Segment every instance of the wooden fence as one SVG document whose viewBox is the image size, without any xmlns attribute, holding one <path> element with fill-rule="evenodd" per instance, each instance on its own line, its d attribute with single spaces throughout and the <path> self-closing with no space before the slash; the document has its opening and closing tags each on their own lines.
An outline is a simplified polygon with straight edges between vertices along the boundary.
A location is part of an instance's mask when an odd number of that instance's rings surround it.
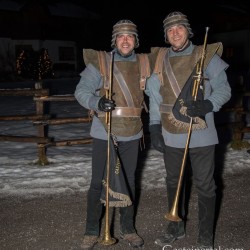
<svg viewBox="0 0 250 250">
<path fill-rule="evenodd" d="M 245 133 L 250 133 L 250 127 L 247 126 L 246 118 L 250 113 L 249 107 L 250 103 L 247 105 L 244 104 L 244 100 L 248 99 L 247 102 L 249 102 L 250 94 L 250 92 L 243 89 L 239 91 L 232 92 L 232 96 L 233 96 L 235 100 L 232 104 L 231 107 L 226 107 L 221 110 L 224 112 L 230 112 L 234 114 L 234 121 L 227 124 L 227 125 L 231 127 L 233 131 L 232 141 L 242 141 Z"/>
<path fill-rule="evenodd" d="M 91 122 L 91 118 L 88 116 L 84 117 L 52 118 L 50 114 L 46 114 L 45 107 L 45 102 L 53 102 L 68 101 L 66 102 L 76 101 L 74 95 L 50 95 L 49 89 L 44 89 L 42 80 L 35 83 L 34 88 L 22 89 L 0 89 L 0 96 L 32 96 L 36 107 L 36 114 L 30 115 L 0 116 L 0 121 L 17 121 L 28 120 L 32 121 L 33 126 L 37 126 L 37 136 L 28 136 L 6 135 L 0 135 L 0 141 L 6 141 L 23 142 L 36 143 L 38 148 L 38 164 L 43 165 L 49 164 L 46 154 L 47 148 L 51 146 L 68 146 L 93 143 L 91 138 L 68 139 L 58 141 L 52 140 L 52 138 L 48 137 L 47 127 L 50 125 L 58 125 L 70 123 L 87 123 Z M 250 133 L 250 127 L 247 127 L 244 117 L 250 111 L 243 108 L 243 97 L 250 97 L 250 92 L 241 93 L 240 102 L 232 108 L 226 108 L 222 110 L 225 112 L 233 112 L 235 116 L 235 121 L 232 123 L 226 123 L 225 126 L 229 126 L 233 128 L 233 140 L 242 140 L 244 133 Z"/>
<path fill-rule="evenodd" d="M 92 142 L 92 138 L 87 138 L 71 139 L 56 141 L 49 137 L 48 136 L 48 132 L 47 126 L 52 125 L 57 125 L 71 123 L 87 123 L 91 122 L 91 118 L 88 116 L 84 117 L 52 118 L 50 114 L 45 114 L 45 102 L 73 101 L 77 101 L 73 95 L 49 95 L 49 89 L 44 89 L 42 81 L 35 82 L 35 88 L 17 89 L 0 89 L 0 96 L 33 96 L 33 100 L 35 101 L 36 111 L 35 115 L 24 115 L 4 116 L 0 116 L 0 121 L 17 121 L 28 120 L 32 121 L 33 125 L 37 127 L 37 136 L 29 136 L 7 135 L 0 135 L 0 141 L 25 142 L 36 143 L 38 148 L 38 164 L 43 165 L 49 164 L 47 159 L 46 152 L 47 148 L 51 146 L 69 146 L 83 144 L 88 144 Z"/>
</svg>

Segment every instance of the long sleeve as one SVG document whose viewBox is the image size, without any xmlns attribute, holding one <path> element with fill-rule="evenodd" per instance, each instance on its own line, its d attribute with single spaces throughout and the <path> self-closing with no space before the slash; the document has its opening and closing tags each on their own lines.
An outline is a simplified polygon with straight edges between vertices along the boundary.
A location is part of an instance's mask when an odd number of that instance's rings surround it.
<svg viewBox="0 0 250 250">
<path fill-rule="evenodd" d="M 216 112 L 220 110 L 223 105 L 227 102 L 228 102 L 231 97 L 231 88 L 229 84 L 225 70 L 226 70 L 228 66 L 219 56 L 215 55 L 210 62 L 206 71 L 206 75 L 209 79 L 209 83 L 210 85 L 209 87 L 205 85 L 205 99 L 209 99 L 212 102 L 213 106 L 213 111 Z"/>
<path fill-rule="evenodd" d="M 162 101 L 162 97 L 159 92 L 160 86 L 160 82 L 157 75 L 156 74 L 152 74 L 150 78 L 147 81 L 145 93 L 148 97 L 149 95 L 149 110 L 150 120 L 149 124 L 151 125 L 156 124 L 160 124 L 161 122 L 161 115 L 159 109 L 160 104 Z"/>
<path fill-rule="evenodd" d="M 101 97 L 99 96 L 98 92 L 100 88 L 102 85 L 102 80 L 101 76 L 99 72 L 92 64 L 88 64 L 84 71 L 82 71 L 80 75 L 81 77 L 79 82 L 74 93 L 75 97 L 80 104 L 87 109 L 97 110 L 98 108 L 98 102 Z"/>
</svg>

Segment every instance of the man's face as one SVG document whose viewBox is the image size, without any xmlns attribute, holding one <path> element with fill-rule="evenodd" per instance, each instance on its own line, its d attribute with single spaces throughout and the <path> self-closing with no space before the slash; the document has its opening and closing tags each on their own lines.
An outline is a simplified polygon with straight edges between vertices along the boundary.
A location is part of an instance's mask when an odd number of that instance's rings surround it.
<svg viewBox="0 0 250 250">
<path fill-rule="evenodd" d="M 135 40 L 135 35 L 131 34 L 128 34 L 124 33 L 122 34 L 118 34 L 116 37 L 116 46 L 121 55 L 125 56 L 131 54 L 135 47 L 135 43 L 136 39 Z"/>
<path fill-rule="evenodd" d="M 172 46 L 173 50 L 178 51 L 178 50 L 182 50 L 188 42 L 188 38 L 189 34 L 187 29 L 184 25 L 180 24 L 172 26 L 166 31 L 166 36 L 168 40 L 168 41 Z"/>
</svg>

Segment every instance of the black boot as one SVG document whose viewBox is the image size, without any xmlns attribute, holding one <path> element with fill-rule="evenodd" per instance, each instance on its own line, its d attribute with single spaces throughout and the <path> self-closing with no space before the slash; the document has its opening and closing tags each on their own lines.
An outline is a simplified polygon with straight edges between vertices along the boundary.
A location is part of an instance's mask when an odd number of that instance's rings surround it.
<svg viewBox="0 0 250 250">
<path fill-rule="evenodd" d="M 163 236 L 161 236 L 155 240 L 155 244 L 159 245 L 159 246 L 163 247 L 167 244 L 169 244 L 179 239 L 181 239 L 185 237 L 185 232 L 184 223 L 183 221 L 177 222 L 171 222 L 173 221 L 169 222 L 166 232 Z"/>
<path fill-rule="evenodd" d="M 85 235 L 92 235 L 99 236 L 100 230 L 100 220 L 102 213 L 103 206 L 100 201 L 100 197 L 99 193 L 91 192 L 89 190 L 87 200 L 87 213 L 86 228 Z"/>
<path fill-rule="evenodd" d="M 137 234 L 135 229 L 134 222 L 134 207 L 132 204 L 131 206 L 125 207 L 121 207 L 120 210 L 120 237 L 123 241 L 127 242 L 128 245 L 134 248 L 140 248 L 144 243 L 143 239 Z"/>
<path fill-rule="evenodd" d="M 166 232 L 163 236 L 161 236 L 155 240 L 155 244 L 159 245 L 159 246 L 163 247 L 167 244 L 171 243 L 177 240 L 185 237 L 185 225 L 184 221 L 176 222 L 170 221 L 167 227 Z M 176 193 L 176 189 L 168 186 L 167 188 L 168 192 L 168 203 L 169 211 L 171 210 L 173 202 L 175 198 Z M 184 216 L 184 198 L 181 194 L 179 202 L 180 204 L 179 215 L 182 219 Z"/>
<path fill-rule="evenodd" d="M 197 244 L 200 249 L 204 249 L 208 250 L 213 249 L 214 233 L 214 224 L 215 206 L 216 196 L 210 197 L 205 197 L 201 195 L 198 196 L 199 216 L 199 231 L 198 235 Z"/>
<path fill-rule="evenodd" d="M 121 207 L 120 210 L 120 231 L 124 234 L 131 233 L 135 232 L 134 221 L 134 207 L 132 204 L 131 206 L 125 207 Z"/>
</svg>

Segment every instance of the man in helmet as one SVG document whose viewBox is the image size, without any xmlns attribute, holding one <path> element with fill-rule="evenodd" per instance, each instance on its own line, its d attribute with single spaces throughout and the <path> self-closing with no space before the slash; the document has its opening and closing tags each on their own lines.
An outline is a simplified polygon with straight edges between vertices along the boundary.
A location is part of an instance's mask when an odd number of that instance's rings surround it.
<svg viewBox="0 0 250 250">
<path fill-rule="evenodd" d="M 81 246 L 82 249 L 92 249 L 97 242 L 100 232 L 100 221 L 103 206 L 100 201 L 103 186 L 102 181 L 104 178 L 107 159 L 107 132 L 106 115 L 108 111 L 112 117 L 111 122 L 111 132 L 114 136 L 118 144 L 118 152 L 122 168 L 125 174 L 125 177 L 132 202 L 132 206 L 120 207 L 120 237 L 124 240 L 132 247 L 141 247 L 144 243 L 142 238 L 137 234 L 134 223 L 135 180 L 135 174 L 137 163 L 139 142 L 143 134 L 141 117 L 141 113 L 144 101 L 144 94 L 145 82 L 150 73 L 150 67 L 147 55 L 143 54 L 136 54 L 135 50 L 139 45 L 137 26 L 129 20 L 119 20 L 113 27 L 111 46 L 114 50 L 110 53 L 102 51 L 97 51 L 89 49 L 84 49 L 83 54 L 86 67 L 81 74 L 81 78 L 75 90 L 75 96 L 79 103 L 87 109 L 92 110 L 93 116 L 92 124 L 90 133 L 93 138 L 92 165 L 92 177 L 90 186 L 87 197 L 87 217 L 85 234 Z M 110 88 L 110 68 L 113 69 L 112 85 Z M 112 94 L 112 98 L 107 98 L 106 94 L 111 88 Z M 113 67 L 111 67 L 113 61 Z"/>
<path fill-rule="evenodd" d="M 229 67 L 220 57 L 222 53 L 222 43 L 216 43 L 206 45 L 205 56 L 203 52 L 203 46 L 196 46 L 190 40 L 193 33 L 186 15 L 177 11 L 169 14 L 163 22 L 165 41 L 170 44 L 170 48 L 152 48 L 150 57 L 154 63 L 154 72 L 148 80 L 146 87 L 146 93 L 149 97 L 150 122 L 149 127 L 152 146 L 163 154 L 167 176 L 166 181 L 167 185 L 168 207 L 171 211 L 175 197 L 184 156 L 189 157 L 192 169 L 194 185 L 198 194 L 198 215 L 199 219 L 197 245 L 201 249 L 212 249 L 216 194 L 216 187 L 214 179 L 214 155 L 215 145 L 219 142 L 214 122 L 214 114 L 231 98 L 231 90 L 225 70 Z M 168 222 L 165 234 L 154 241 L 157 245 L 164 246 L 185 237 L 185 220 L 184 199 L 185 181 L 182 182 L 178 209 L 178 215 L 183 220 Z M 193 93 L 193 87 L 195 82 L 199 84 Z"/>
</svg>

